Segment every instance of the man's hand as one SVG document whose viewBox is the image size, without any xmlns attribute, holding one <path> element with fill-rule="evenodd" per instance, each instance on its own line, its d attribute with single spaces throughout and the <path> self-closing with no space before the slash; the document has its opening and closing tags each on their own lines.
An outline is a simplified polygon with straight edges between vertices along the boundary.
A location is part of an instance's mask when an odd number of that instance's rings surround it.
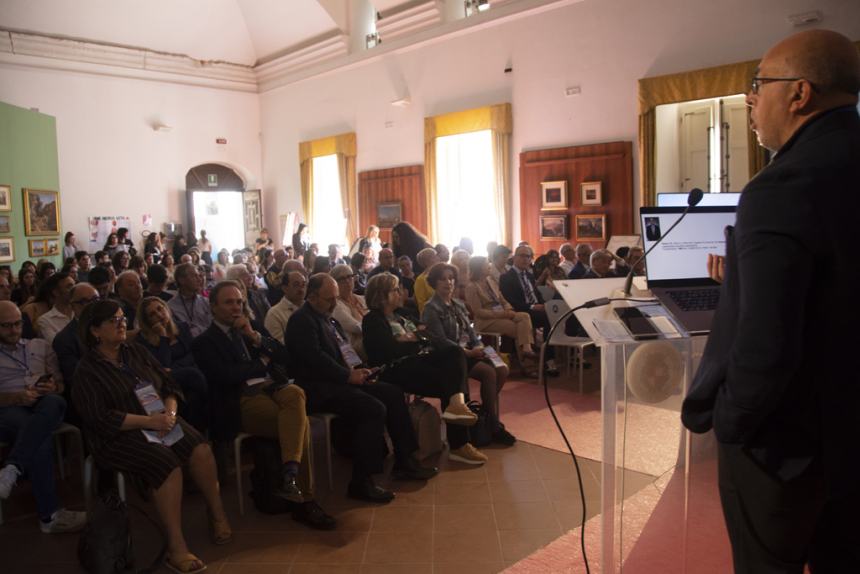
<svg viewBox="0 0 860 574">
<path fill-rule="evenodd" d="M 708 254 L 708 274 L 713 280 L 719 283 L 723 282 L 725 274 L 725 257 L 713 254 Z"/>
<path fill-rule="evenodd" d="M 535 304 L 533 305 L 532 305 L 531 309 L 535 311 L 544 311 L 545 307 L 543 304 Z"/>
<path fill-rule="evenodd" d="M 360 385 L 364 384 L 367 378 L 370 374 L 370 370 L 362 368 L 352 370 L 349 376 L 348 384 L 355 385 Z"/>
<path fill-rule="evenodd" d="M 55 393 L 57 392 L 57 386 L 52 376 L 50 375 L 45 378 L 41 379 L 36 383 L 34 387 L 40 396 Z"/>
<path fill-rule="evenodd" d="M 407 332 L 403 334 L 396 337 L 397 342 L 415 342 L 418 340 L 416 335 L 412 332 Z"/>
<path fill-rule="evenodd" d="M 30 406 L 34 404 L 40 397 L 39 391 L 34 388 L 36 387 L 29 387 L 23 391 L 19 395 L 19 404 L 23 406 Z"/>
<path fill-rule="evenodd" d="M 465 354 L 469 358 L 480 359 L 484 358 L 485 354 L 484 351 L 484 347 L 476 347 L 471 349 L 464 349 Z"/>
</svg>

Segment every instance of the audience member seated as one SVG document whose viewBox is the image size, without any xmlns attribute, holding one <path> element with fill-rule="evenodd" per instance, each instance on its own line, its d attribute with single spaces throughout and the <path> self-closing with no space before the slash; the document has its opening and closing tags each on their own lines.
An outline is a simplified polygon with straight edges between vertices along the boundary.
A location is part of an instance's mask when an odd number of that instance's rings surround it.
<svg viewBox="0 0 860 574">
<path fill-rule="evenodd" d="M 359 295 L 363 295 L 366 287 L 368 277 L 365 269 L 367 260 L 365 255 L 359 252 L 354 254 L 350 259 L 348 267 L 350 267 L 353 275 L 353 292 Z"/>
<path fill-rule="evenodd" d="M 86 513 L 61 509 L 54 482 L 53 432 L 62 424 L 67 402 L 62 398 L 63 381 L 57 365 L 56 356 L 45 341 L 37 339 L 22 339 L 22 320 L 20 310 L 10 301 L 0 301 L 0 439 L 11 446 L 0 473 L 0 499 L 6 499 L 21 476 L 30 479 L 42 533 L 74 532 L 82 528 L 86 521 Z"/>
<path fill-rule="evenodd" d="M 330 317 L 337 303 L 338 286 L 330 275 L 318 274 L 309 278 L 307 300 L 290 318 L 285 337 L 295 369 L 296 380 L 306 392 L 308 412 L 336 413 L 350 427 L 352 440 L 353 466 L 348 495 L 353 498 L 380 503 L 391 502 L 395 494 L 377 485 L 371 476 L 383 470 L 383 442 L 386 426 L 394 448 L 395 462 L 393 474 L 396 478 L 426 480 L 436 474 L 437 468 L 422 468 L 413 456 L 419 448 L 402 391 L 396 386 L 372 379 L 370 370 L 360 367 L 361 362 L 338 323 Z"/>
<path fill-rule="evenodd" d="M 398 259 L 403 256 L 408 256 L 415 268 L 415 274 L 419 274 L 425 270 L 417 260 L 417 254 L 424 249 L 433 247 L 426 237 L 408 222 L 402 221 L 393 226 L 391 234 L 391 247 L 395 255 Z"/>
<path fill-rule="evenodd" d="M 401 282 L 401 286 L 407 290 L 408 298 L 414 300 L 414 287 L 416 276 L 413 269 L 412 260 L 407 256 L 402 256 L 396 259 L 396 269 L 399 273 L 395 273 Z"/>
<path fill-rule="evenodd" d="M 335 527 L 335 520 L 326 514 L 313 499 L 313 480 L 309 454 L 311 446 L 309 422 L 307 418 L 305 393 L 299 385 L 291 384 L 286 378 L 287 353 L 285 348 L 245 314 L 243 294 L 237 283 L 229 280 L 216 284 L 210 295 L 214 323 L 192 343 L 195 358 L 203 370 L 210 384 L 213 419 L 214 424 L 210 433 L 218 452 L 228 450 L 240 430 L 259 436 L 278 439 L 281 451 L 283 481 L 276 495 L 296 504 L 295 518 L 316 528 L 331 529 Z"/>
<path fill-rule="evenodd" d="M 243 294 L 252 314 L 252 318 L 262 323 L 271 307 L 264 292 L 257 289 L 254 276 L 248 270 L 246 264 L 234 264 L 227 268 L 226 279 L 238 282 L 243 289 Z"/>
<path fill-rule="evenodd" d="M 576 263 L 568 274 L 568 279 L 581 279 L 589 271 L 590 259 L 592 252 L 592 248 L 590 244 L 584 243 L 580 243 L 575 248 Z"/>
<path fill-rule="evenodd" d="M 604 278 L 617 276 L 611 268 L 612 263 L 615 259 L 613 255 L 609 250 L 603 249 L 599 249 L 592 252 L 590 259 L 590 268 L 583 277 L 583 279 Z"/>
<path fill-rule="evenodd" d="M 270 305 L 273 306 L 278 303 L 282 295 L 281 286 L 281 275 L 284 270 L 284 264 L 288 261 L 286 251 L 282 249 L 278 249 L 273 253 L 274 260 L 272 264 L 266 268 L 264 279 L 267 286 L 267 295 Z"/>
<path fill-rule="evenodd" d="M 9 280 L 6 276 L 0 274 L 0 301 L 11 301 L 12 289 Z"/>
<path fill-rule="evenodd" d="M 614 260 L 615 258 L 615 266 L 614 271 L 617 276 L 626 276 L 630 270 L 629 263 L 628 263 L 630 247 L 626 246 L 622 246 L 616 249 Z"/>
<path fill-rule="evenodd" d="M 567 278 L 567 274 L 560 268 L 560 256 L 558 251 L 551 249 L 544 254 L 535 262 L 534 269 L 536 277 L 536 284 L 540 286 L 548 286 L 554 288 L 553 283 L 554 280 L 563 280 Z"/>
<path fill-rule="evenodd" d="M 53 303 L 51 309 L 39 317 L 35 324 L 36 332 L 50 345 L 55 337 L 70 321 L 73 315 L 70 304 L 70 292 L 76 281 L 68 274 L 60 273 L 53 276 L 52 282 L 55 286 L 50 295 L 50 299 Z"/>
<path fill-rule="evenodd" d="M 328 257 L 330 266 L 333 267 L 340 264 L 349 265 L 350 262 L 345 258 L 343 256 L 342 249 L 341 245 L 337 244 L 330 244 L 328 247 Z"/>
<path fill-rule="evenodd" d="M 427 275 L 431 267 L 440 261 L 438 255 L 434 248 L 431 247 L 421 250 L 417 255 L 419 264 L 424 271 L 416 278 L 414 287 L 415 301 L 417 305 L 419 313 L 423 313 L 423 309 L 426 304 L 433 295 L 433 290 L 427 282 Z"/>
<path fill-rule="evenodd" d="M 468 464 L 479 465 L 487 461 L 487 457 L 468 442 L 468 433 L 465 427 L 476 424 L 477 416 L 467 407 L 465 396 L 468 392 L 466 356 L 460 346 L 450 346 L 434 350 L 425 331 L 395 311 L 402 306 L 403 292 L 396 277 L 388 274 L 376 275 L 369 283 L 366 300 L 370 310 L 363 320 L 363 339 L 370 366 L 384 368 L 380 375 L 381 380 L 395 384 L 406 392 L 426 396 L 440 398 L 443 411 L 442 418 L 447 422 L 447 436 L 450 447 L 449 459 Z"/>
<path fill-rule="evenodd" d="M 482 406 L 491 419 L 493 427 L 492 440 L 498 444 L 513 445 L 516 440 L 514 436 L 508 432 L 499 420 L 499 402 L 498 397 L 510 372 L 503 362 L 498 366 L 494 366 L 482 343 L 471 326 L 467 309 L 463 303 L 453 298 L 458 272 L 456 266 L 440 263 L 430 269 L 428 280 L 436 292 L 425 307 L 422 319 L 427 329 L 427 334 L 436 349 L 461 349 L 466 358 L 468 376 L 479 381 Z M 490 352 L 501 361 L 491 348 Z"/>
<path fill-rule="evenodd" d="M 159 264 L 153 264 L 147 268 L 147 286 L 144 292 L 144 297 L 157 297 L 166 302 L 170 300 L 174 295 L 166 290 L 168 279 L 168 274 L 166 268 Z"/>
<path fill-rule="evenodd" d="M 576 262 L 575 250 L 572 244 L 568 243 L 564 243 L 559 247 L 559 252 L 562 259 L 559 266 L 565 274 L 565 278 L 567 278 L 572 270 Z"/>
<path fill-rule="evenodd" d="M 109 298 L 112 292 L 112 285 L 111 278 L 112 268 L 101 266 L 97 266 L 92 269 L 89 274 L 89 283 L 95 288 L 102 299 L 106 299 Z"/>
<path fill-rule="evenodd" d="M 450 259 L 450 252 L 448 248 L 443 243 L 439 243 L 434 246 L 434 250 L 436 251 L 439 261 L 440 262 L 448 263 Z"/>
<path fill-rule="evenodd" d="M 499 333 L 513 339 L 520 365 L 527 376 L 535 376 L 537 354 L 534 353 L 534 331 L 529 313 L 515 311 L 511 305 L 502 295 L 495 282 L 490 279 L 490 264 L 485 257 L 477 256 L 470 259 L 470 280 L 465 293 L 467 306 L 471 311 L 474 318 L 475 329 L 480 332 Z"/>
<path fill-rule="evenodd" d="M 527 245 L 519 245 L 514 254 L 513 267 L 501 276 L 499 285 L 501 293 L 516 311 L 528 313 L 535 328 L 541 329 L 545 340 L 546 339 L 550 326 L 541 294 L 537 291 L 534 277 L 530 270 L 530 266 L 533 256 L 533 250 Z M 554 362 L 554 351 L 553 347 L 548 347 L 545 355 L 547 372 L 554 376 L 559 374 Z"/>
<path fill-rule="evenodd" d="M 165 528 L 167 543 L 167 560 L 172 569 L 181 572 L 198 571 L 205 566 L 201 559 L 189 552 L 181 527 L 181 506 L 183 483 L 183 466 L 187 464 L 194 480 L 204 496 L 209 512 L 210 533 L 215 544 L 223 544 L 231 541 L 232 533 L 221 501 L 214 458 L 203 436 L 176 414 L 182 391 L 145 348 L 133 342 L 126 343 L 126 319 L 117 301 L 106 300 L 93 303 L 85 309 L 80 319 L 79 334 L 87 350 L 77 368 L 72 394 L 75 407 L 83 419 L 92 455 L 100 468 L 120 471 L 140 480 L 151 490 L 157 511 Z M 137 395 L 155 392 L 163 403 L 163 410 L 148 414 Z M 169 445 L 150 442 L 150 437 L 178 440 Z M 181 438 L 176 436 L 175 425 L 181 429 Z M 153 431 L 146 436 L 143 431 Z"/>
<path fill-rule="evenodd" d="M 378 254 L 378 265 L 371 270 L 368 274 L 368 279 L 380 273 L 388 272 L 397 276 L 402 279 L 400 271 L 395 264 L 395 259 L 393 251 L 389 248 L 386 247 L 381 249 Z"/>
<path fill-rule="evenodd" d="M 312 269 L 311 274 L 316 274 L 321 273 L 326 274 L 330 273 L 332 266 L 330 258 L 327 256 L 317 256 L 314 261 Z"/>
<path fill-rule="evenodd" d="M 144 255 L 152 254 L 154 263 L 159 263 L 163 252 L 163 247 L 161 241 L 161 234 L 157 232 L 151 232 L 146 237 L 144 244 Z"/>
<path fill-rule="evenodd" d="M 84 309 L 90 304 L 101 299 L 97 290 L 90 283 L 79 283 L 70 290 L 70 304 L 73 314 L 71 321 L 55 336 L 51 345 L 57 358 L 64 383 L 64 391 L 63 395 L 67 402 L 66 420 L 72 424 L 80 426 L 81 422 L 71 398 L 71 392 L 75 370 L 84 350 L 78 337 L 78 331 L 79 319 Z"/>
<path fill-rule="evenodd" d="M 508 262 L 512 252 L 506 245 L 499 245 L 487 256 L 491 258 L 491 266 L 489 270 L 489 279 L 495 283 L 497 287 L 499 285 L 501 275 L 507 272 L 510 268 Z"/>
<path fill-rule="evenodd" d="M 147 349 L 165 370 L 169 372 L 180 387 L 185 398 L 180 404 L 180 415 L 199 431 L 204 432 L 209 428 L 208 386 L 203 374 L 197 367 L 191 350 L 192 336 L 186 323 L 175 323 L 167 303 L 157 297 L 146 297 L 139 304 L 137 318 L 139 331 L 133 340 Z"/>
<path fill-rule="evenodd" d="M 303 270 L 301 271 L 285 271 L 281 277 L 282 283 L 281 288 L 283 296 L 279 302 L 270 309 L 265 318 L 265 327 L 272 337 L 284 345 L 284 336 L 289 318 L 304 302 L 307 285 L 307 279 Z"/>
<path fill-rule="evenodd" d="M 339 265 L 332 268 L 331 275 L 338 284 L 338 296 L 336 306 L 331 316 L 338 322 L 347 335 L 352 346 L 361 357 L 365 357 L 362 339 L 362 320 L 368 311 L 364 297 L 353 292 L 356 278 L 354 270 L 345 265 Z"/>
<path fill-rule="evenodd" d="M 230 263 L 229 259 L 230 255 L 228 249 L 221 249 L 217 254 L 216 261 L 212 267 L 213 271 L 213 279 L 217 282 L 224 280 L 226 277 L 226 271 Z"/>
<path fill-rule="evenodd" d="M 175 278 L 175 261 L 173 256 L 170 252 L 166 252 L 161 256 L 160 264 L 164 266 L 168 274 L 167 287 L 169 289 L 176 289 Z"/>
<path fill-rule="evenodd" d="M 208 301 L 200 294 L 203 288 L 203 276 L 199 268 L 189 263 L 178 265 L 175 271 L 175 279 L 178 287 L 177 293 L 168 303 L 174 318 L 188 324 L 192 337 L 196 337 L 208 328 L 211 323 L 212 319 Z"/>
<path fill-rule="evenodd" d="M 128 270 L 121 273 L 116 280 L 116 298 L 128 321 L 128 329 L 136 329 L 136 318 L 138 306 L 143 296 L 143 290 L 138 273 L 132 270 Z"/>
<path fill-rule="evenodd" d="M 634 267 L 634 276 L 644 276 L 646 271 L 646 261 L 644 257 L 644 248 L 637 246 L 635 246 L 630 248 L 626 258 L 626 262 L 628 269 L 627 273 L 629 273 L 629 267 Z"/>
<path fill-rule="evenodd" d="M 117 237 L 118 248 L 126 251 L 129 255 L 133 257 L 137 253 L 132 241 L 128 236 L 130 229 L 123 227 L 118 228 L 116 233 Z"/>
<path fill-rule="evenodd" d="M 31 301 L 21 307 L 22 313 L 27 316 L 31 325 L 36 326 L 41 316 L 49 312 L 53 306 L 55 293 L 59 284 L 69 277 L 69 276 L 51 273 L 46 279 L 39 283 L 36 295 Z"/>
<path fill-rule="evenodd" d="M 78 268 L 77 263 L 73 260 L 75 259 L 71 259 L 62 265 L 60 272 L 69 275 L 76 284 L 78 281 Z"/>
<path fill-rule="evenodd" d="M 18 282 L 11 294 L 11 300 L 20 307 L 29 302 L 37 294 L 36 281 L 36 275 L 35 270 L 27 266 L 22 266 L 18 273 Z"/>
<path fill-rule="evenodd" d="M 462 249 L 457 247 L 451 257 L 451 264 L 457 268 L 456 283 L 453 297 L 464 303 L 465 300 L 465 288 L 468 283 L 469 273 L 468 263 L 471 257 L 468 251 Z"/>
<path fill-rule="evenodd" d="M 116 275 L 119 276 L 123 272 L 129 269 L 131 258 L 127 251 L 118 251 L 111 257 L 111 264 L 113 268 Z"/>
</svg>

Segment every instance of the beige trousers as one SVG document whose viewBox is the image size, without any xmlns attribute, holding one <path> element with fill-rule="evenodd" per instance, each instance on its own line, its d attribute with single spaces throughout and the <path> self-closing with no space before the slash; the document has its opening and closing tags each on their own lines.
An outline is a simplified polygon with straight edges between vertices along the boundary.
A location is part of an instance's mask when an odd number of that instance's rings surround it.
<svg viewBox="0 0 860 574">
<path fill-rule="evenodd" d="M 532 351 L 532 346 L 534 343 L 534 334 L 531 319 L 527 312 L 517 312 L 514 319 L 475 319 L 475 330 L 481 332 L 497 332 L 514 339 L 516 343 L 517 352 L 528 351 Z"/>
</svg>

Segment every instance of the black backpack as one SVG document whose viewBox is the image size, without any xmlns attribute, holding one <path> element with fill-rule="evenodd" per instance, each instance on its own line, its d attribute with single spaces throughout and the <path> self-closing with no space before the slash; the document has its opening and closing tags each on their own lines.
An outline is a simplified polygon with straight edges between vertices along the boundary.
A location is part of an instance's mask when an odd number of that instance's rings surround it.
<svg viewBox="0 0 860 574">
<path fill-rule="evenodd" d="M 133 567 L 134 561 L 132 542 L 129 524 L 128 508 L 115 491 L 110 491 L 97 497 L 88 518 L 88 522 L 80 536 L 77 550 L 79 562 L 86 571 L 92 574 L 113 574 L 125 571 Z"/>
<path fill-rule="evenodd" d="M 252 440 L 254 460 L 254 468 L 249 475 L 252 486 L 252 491 L 250 495 L 256 508 L 264 514 L 282 514 L 290 512 L 295 508 L 294 504 L 275 495 L 275 491 L 279 488 L 283 480 L 281 456 L 279 443 L 277 440 L 254 437 Z"/>
</svg>

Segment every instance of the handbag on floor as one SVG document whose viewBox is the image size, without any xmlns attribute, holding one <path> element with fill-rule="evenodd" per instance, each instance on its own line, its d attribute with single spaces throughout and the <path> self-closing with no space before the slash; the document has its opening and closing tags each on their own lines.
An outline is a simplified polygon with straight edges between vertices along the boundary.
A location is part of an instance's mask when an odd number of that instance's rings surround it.
<svg viewBox="0 0 860 574">
<path fill-rule="evenodd" d="M 470 440 L 471 444 L 476 447 L 482 447 L 491 444 L 493 432 L 495 431 L 495 420 L 479 401 L 471 401 L 467 404 L 471 411 L 477 415 L 478 419 L 475 425 L 468 428 Z"/>
<path fill-rule="evenodd" d="M 133 567 L 134 557 L 127 504 L 123 502 L 115 491 L 109 491 L 96 498 L 87 524 L 79 537 L 77 549 L 78 560 L 83 568 L 91 574 L 113 574 L 123 572 Z"/>
<path fill-rule="evenodd" d="M 409 412 L 413 427 L 419 446 L 417 457 L 422 460 L 430 456 L 441 452 L 443 447 L 441 435 L 441 417 L 436 409 L 424 400 L 417 398 L 409 404 Z"/>
</svg>

